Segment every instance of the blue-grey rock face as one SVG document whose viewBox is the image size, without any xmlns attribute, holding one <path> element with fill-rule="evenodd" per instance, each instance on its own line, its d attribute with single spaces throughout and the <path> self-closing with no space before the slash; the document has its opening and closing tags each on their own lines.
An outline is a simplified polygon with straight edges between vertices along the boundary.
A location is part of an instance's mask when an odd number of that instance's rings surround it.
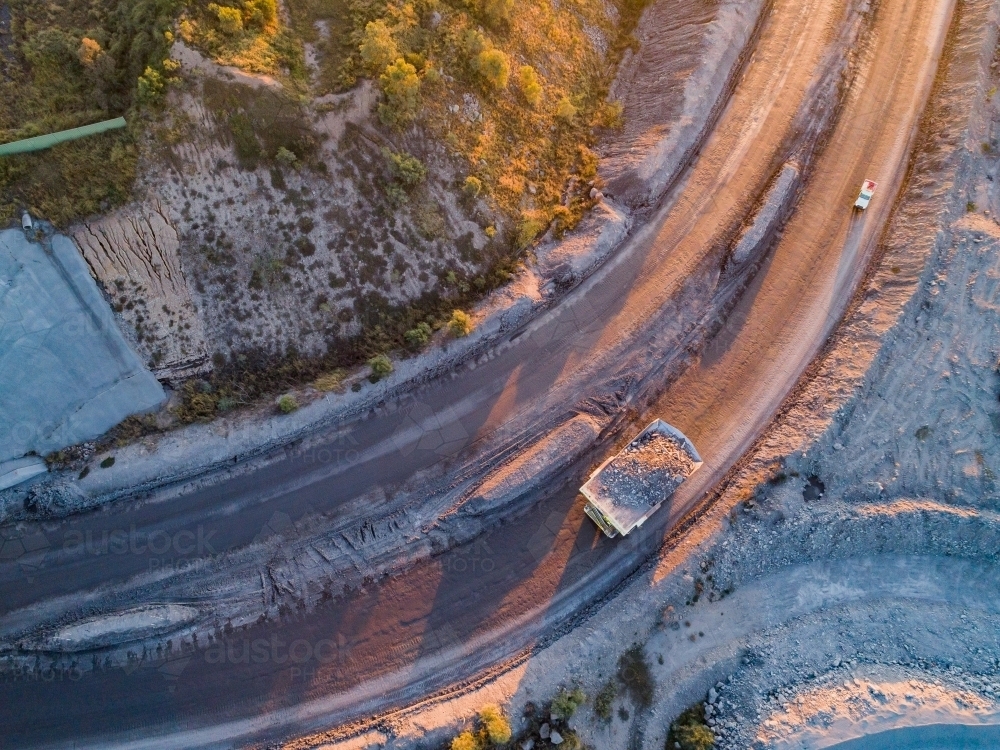
<svg viewBox="0 0 1000 750">
<path fill-rule="evenodd" d="M 48 247 L 28 241 L 20 230 L 0 231 L 0 462 L 35 451 L 41 455 L 100 435 L 128 416 L 157 408 L 166 399 L 162 387 L 140 361 L 121 334 L 110 309 L 71 239 L 57 234 Z"/>
</svg>

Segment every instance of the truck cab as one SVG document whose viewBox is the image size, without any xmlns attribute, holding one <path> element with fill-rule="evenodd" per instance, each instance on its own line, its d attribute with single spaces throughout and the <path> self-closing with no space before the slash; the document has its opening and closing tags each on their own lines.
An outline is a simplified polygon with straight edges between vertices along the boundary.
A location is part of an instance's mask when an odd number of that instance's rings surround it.
<svg viewBox="0 0 1000 750">
<path fill-rule="evenodd" d="M 876 182 L 866 178 L 863 183 L 858 197 L 854 205 L 855 208 L 862 210 L 867 208 L 877 186 Z"/>
</svg>

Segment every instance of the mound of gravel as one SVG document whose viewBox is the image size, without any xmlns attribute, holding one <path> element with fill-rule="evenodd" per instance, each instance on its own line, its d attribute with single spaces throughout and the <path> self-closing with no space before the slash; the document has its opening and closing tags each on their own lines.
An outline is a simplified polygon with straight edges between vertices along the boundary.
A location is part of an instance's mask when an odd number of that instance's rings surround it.
<svg viewBox="0 0 1000 750">
<path fill-rule="evenodd" d="M 596 479 L 597 489 L 601 495 L 610 499 L 616 506 L 633 508 L 653 506 L 671 494 L 693 471 L 695 462 L 681 441 L 672 436 L 656 431 L 641 435 L 633 441 L 603 469 Z"/>
</svg>

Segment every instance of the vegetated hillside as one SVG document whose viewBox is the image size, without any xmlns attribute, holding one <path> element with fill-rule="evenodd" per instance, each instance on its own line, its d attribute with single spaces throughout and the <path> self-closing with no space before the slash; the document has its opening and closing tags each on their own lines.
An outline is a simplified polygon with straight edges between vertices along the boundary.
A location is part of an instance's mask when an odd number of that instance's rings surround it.
<svg viewBox="0 0 1000 750">
<path fill-rule="evenodd" d="M 401 132 L 417 124 L 469 165 L 463 188 L 474 194 L 484 191 L 501 211 L 518 221 L 518 243 L 524 246 L 551 223 L 557 233 L 574 224 L 588 205 L 590 185 L 596 175 L 596 159 L 590 151 L 596 127 L 614 127 L 620 120 L 620 107 L 605 102 L 611 75 L 641 8 L 625 3 L 622 8 L 596 0 L 575 0 L 571 3 L 507 0 L 384 2 L 368 0 L 290 0 L 283 15 L 272 0 L 225 0 L 221 3 L 192 2 L 177 26 L 184 39 L 219 62 L 254 72 L 282 77 L 291 90 L 318 96 L 349 90 L 364 76 L 377 82 L 382 95 L 376 113 L 384 129 Z"/>
<path fill-rule="evenodd" d="M 261 76 L 254 85 L 226 83 L 209 75 L 186 81 L 173 97 L 162 142 L 178 175 L 155 189 L 176 210 L 184 257 L 215 352 L 213 374 L 186 386 L 183 420 L 208 418 L 218 412 L 398 349 L 418 350 L 442 327 L 461 335 L 469 321 L 454 325 L 453 314 L 506 281 L 533 240 L 549 228 L 557 236 L 575 223 L 591 203 L 597 160 L 589 148 L 601 130 L 619 124 L 620 110 L 606 101 L 606 91 L 642 4 L 489 2 L 483 4 L 292 2 L 280 9 L 257 0 L 240 4 L 203 3 L 187 5 L 176 26 L 185 44 L 217 62 Z M 210 183 L 187 176 L 193 162 Z"/>
<path fill-rule="evenodd" d="M 49 8 L 36 0 L 16 0 L 11 45 L 4 47 L 5 85 L 18 104 L 3 116 L 4 141 L 127 113 L 131 128 L 0 164 L 0 184 L 12 186 L 2 217 L 8 221 L 22 202 L 59 225 L 89 216 L 87 228 L 110 238 L 152 206 L 176 229 L 180 258 L 205 334 L 210 368 L 183 388 L 182 421 L 205 418 L 396 350 L 418 350 L 441 328 L 462 336 L 472 324 L 461 310 L 508 280 L 532 242 L 547 231 L 559 237 L 591 206 L 598 160 L 590 148 L 602 130 L 620 125 L 621 108 L 606 101 L 607 90 L 642 8 L 642 1 L 517 2 L 510 0 L 375 2 L 368 0 L 225 0 L 221 2 L 146 0 L 127 6 L 75 3 Z M 150 367 L 162 366 L 164 329 L 152 337 L 147 311 L 163 308 L 163 300 L 131 298 L 144 293 L 110 278 L 100 280 Z M 138 202 L 125 214 L 93 218 L 132 198 Z M 234 77 L 219 64 L 246 72 Z"/>
<path fill-rule="evenodd" d="M 174 0 L 69 0 L 59 3 L 36 0 L 7 0 L 0 8 L 0 142 L 7 142 L 124 115 L 133 123 L 128 130 L 103 134 L 84 141 L 60 145 L 48 151 L 0 159 L 0 226 L 9 223 L 18 208 L 25 206 L 61 225 L 128 200 L 136 173 L 137 156 L 136 135 L 142 131 L 146 108 L 157 105 L 173 67 L 167 59 L 173 21 L 180 5 Z"/>
</svg>

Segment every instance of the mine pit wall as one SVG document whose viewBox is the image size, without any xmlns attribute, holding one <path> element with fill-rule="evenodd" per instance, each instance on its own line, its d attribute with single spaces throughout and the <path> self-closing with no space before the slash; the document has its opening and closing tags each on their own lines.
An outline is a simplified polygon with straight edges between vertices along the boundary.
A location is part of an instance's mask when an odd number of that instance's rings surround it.
<svg viewBox="0 0 1000 750">
<path fill-rule="evenodd" d="M 73 231 L 72 236 L 92 275 L 101 286 L 113 309 L 120 328 L 161 381 L 176 383 L 185 378 L 206 372 L 209 367 L 203 322 L 196 308 L 180 261 L 178 233 L 158 200 L 153 200 L 146 206 L 123 209 L 98 220 L 81 224 Z"/>
<path fill-rule="evenodd" d="M 605 192 L 631 212 L 646 213 L 661 202 L 682 177 L 686 166 L 695 158 L 707 134 L 711 133 L 755 48 L 765 19 L 770 13 L 772 0 L 751 0 L 747 2 L 723 2 L 713 7 L 711 2 L 678 3 L 674 0 L 661 0 L 647 8 L 636 27 L 641 49 L 636 54 L 627 50 L 609 97 L 622 103 L 626 122 L 623 134 L 600 145 L 600 173 L 607 183 Z M 672 87 L 683 88 L 680 98 L 666 93 Z M 656 36 L 665 28 L 670 29 L 666 42 Z M 711 24 L 711 31 L 703 39 L 701 26 Z"/>
</svg>

